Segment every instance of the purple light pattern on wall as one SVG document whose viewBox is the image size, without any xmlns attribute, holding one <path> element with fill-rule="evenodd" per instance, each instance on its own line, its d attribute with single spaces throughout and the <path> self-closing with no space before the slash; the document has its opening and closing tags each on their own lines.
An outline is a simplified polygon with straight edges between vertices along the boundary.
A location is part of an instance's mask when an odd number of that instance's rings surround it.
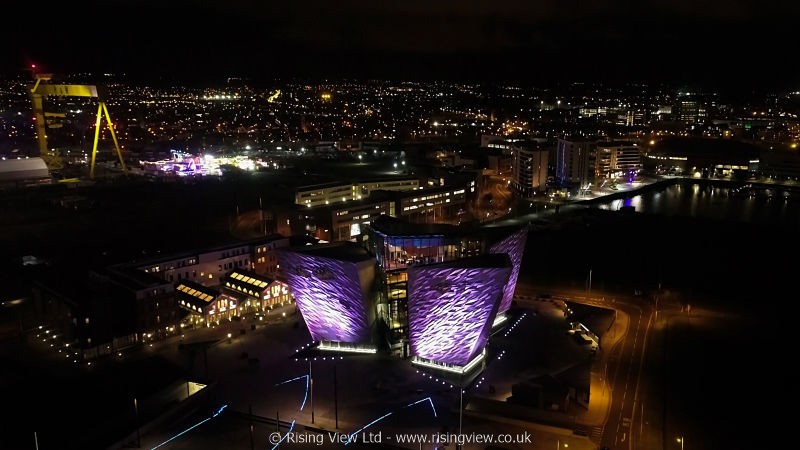
<svg viewBox="0 0 800 450">
<path fill-rule="evenodd" d="M 510 308 L 519 274 L 526 242 L 528 231 L 526 227 L 515 232 L 509 236 L 490 247 L 490 253 L 507 253 L 512 263 L 512 270 L 498 312 L 500 314 L 506 311 Z"/>
<path fill-rule="evenodd" d="M 351 343 L 361 343 L 370 340 L 366 301 L 362 292 L 357 267 L 354 263 L 294 252 L 286 251 L 279 255 L 280 262 L 299 309 L 306 323 L 312 338 L 317 341 L 335 341 Z"/>
<path fill-rule="evenodd" d="M 511 271 L 511 267 L 493 268 L 473 268 L 453 267 L 447 264 L 413 267 L 408 270 L 408 302 L 410 342 L 413 355 L 439 362 L 464 366 L 484 348 L 503 295 L 503 289 L 507 282 Z"/>
</svg>

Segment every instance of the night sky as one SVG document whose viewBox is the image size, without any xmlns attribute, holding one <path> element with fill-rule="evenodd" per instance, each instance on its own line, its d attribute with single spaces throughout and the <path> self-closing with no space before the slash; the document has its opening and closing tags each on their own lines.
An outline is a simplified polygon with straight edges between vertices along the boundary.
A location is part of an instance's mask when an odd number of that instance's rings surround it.
<svg viewBox="0 0 800 450">
<path fill-rule="evenodd" d="M 2 14 L 0 66 L 7 73 L 35 62 L 54 72 L 83 71 L 125 72 L 141 77 L 173 77 L 204 81 L 234 74 L 264 80 L 287 76 L 313 79 L 336 77 L 419 79 L 504 80 L 535 83 L 583 81 L 695 83 L 712 87 L 754 88 L 764 86 L 800 87 L 797 22 L 800 17 L 800 1 L 650 0 L 617 2 L 552 0 L 504 0 L 482 1 L 454 0 L 397 2 L 343 0 L 274 2 L 251 0 L 200 1 L 169 0 L 151 1 L 111 0 L 104 2 L 61 1 L 54 4 L 17 2 Z"/>
</svg>

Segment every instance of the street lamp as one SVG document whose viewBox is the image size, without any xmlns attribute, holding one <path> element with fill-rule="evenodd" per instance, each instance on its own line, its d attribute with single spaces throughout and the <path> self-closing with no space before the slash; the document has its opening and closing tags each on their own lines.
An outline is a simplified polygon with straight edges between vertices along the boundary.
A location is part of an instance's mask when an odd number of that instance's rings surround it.
<svg viewBox="0 0 800 450">
<path fill-rule="evenodd" d="M 681 450 L 685 449 L 684 448 L 684 444 L 685 440 L 683 436 L 676 438 L 676 442 L 681 444 Z"/>
</svg>

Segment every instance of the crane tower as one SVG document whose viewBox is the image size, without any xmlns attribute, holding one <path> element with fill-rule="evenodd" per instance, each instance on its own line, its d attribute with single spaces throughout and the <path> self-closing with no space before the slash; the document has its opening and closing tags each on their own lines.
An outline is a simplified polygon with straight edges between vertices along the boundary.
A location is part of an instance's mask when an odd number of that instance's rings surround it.
<svg viewBox="0 0 800 450">
<path fill-rule="evenodd" d="M 30 95 L 33 107 L 40 156 L 44 159 L 50 170 L 63 168 L 63 164 L 60 158 L 49 153 L 47 142 L 46 117 L 56 115 L 44 112 L 43 101 L 48 97 L 86 97 L 98 99 L 98 106 L 95 124 L 95 132 L 91 158 L 90 177 L 94 179 L 94 170 L 102 118 L 105 117 L 123 172 L 125 172 L 126 168 L 113 124 L 106 103 L 108 92 L 104 85 L 51 84 L 52 74 L 34 73 L 35 83 L 30 86 Z"/>
</svg>

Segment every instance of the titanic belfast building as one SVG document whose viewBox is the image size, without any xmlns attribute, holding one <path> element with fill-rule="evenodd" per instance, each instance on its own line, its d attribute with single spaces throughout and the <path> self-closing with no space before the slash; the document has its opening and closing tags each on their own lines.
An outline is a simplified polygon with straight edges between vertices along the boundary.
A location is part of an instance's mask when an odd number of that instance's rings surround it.
<svg viewBox="0 0 800 450">
<path fill-rule="evenodd" d="M 311 334 L 321 350 L 375 352 L 379 348 L 388 348 L 405 357 L 411 357 L 413 363 L 451 372 L 466 373 L 485 356 L 484 348 L 493 327 L 503 322 L 513 297 L 527 236 L 527 228 L 476 228 L 438 224 L 412 224 L 381 215 L 370 224 L 360 241 L 309 246 L 283 250 L 279 257 L 284 274 Z"/>
</svg>

